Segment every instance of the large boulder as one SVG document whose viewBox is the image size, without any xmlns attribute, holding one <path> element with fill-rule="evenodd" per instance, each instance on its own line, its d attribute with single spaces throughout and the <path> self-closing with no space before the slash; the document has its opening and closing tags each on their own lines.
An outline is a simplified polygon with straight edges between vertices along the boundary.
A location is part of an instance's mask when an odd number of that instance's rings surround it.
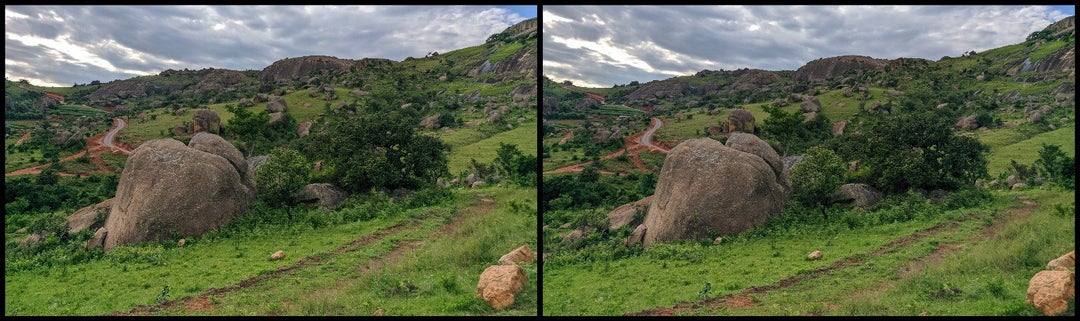
<svg viewBox="0 0 1080 321">
<path fill-rule="evenodd" d="M 284 99 L 280 96 L 271 96 L 267 104 L 267 109 L 269 113 L 281 112 L 285 112 L 287 109 L 287 104 Z"/>
<path fill-rule="evenodd" d="M 518 262 L 531 263 L 535 260 L 536 256 L 534 252 L 526 245 L 522 245 L 522 246 L 500 257 L 499 262 L 504 265 L 509 264 L 515 264 Z"/>
<path fill-rule="evenodd" d="M 477 295 L 496 310 L 501 310 L 514 303 L 516 294 L 519 293 L 527 281 L 527 278 L 522 267 L 516 264 L 508 265 L 494 265 L 489 267 L 482 272 L 480 276 L 477 288 Z"/>
<path fill-rule="evenodd" d="M 192 132 L 203 132 L 220 133 L 220 118 L 216 111 L 211 109 L 197 109 L 193 115 Z"/>
<path fill-rule="evenodd" d="M 774 149 L 767 143 L 756 136 L 751 134 L 737 132 L 729 134 L 727 139 L 726 146 L 737 150 L 755 155 L 763 159 L 772 169 L 775 175 L 779 175 L 783 172 L 784 165 L 781 159 Z"/>
<path fill-rule="evenodd" d="M 99 216 L 103 217 L 108 215 L 114 199 L 111 198 L 97 204 L 87 206 L 76 211 L 67 218 L 68 230 L 68 234 L 75 234 L 89 228 L 95 231 L 104 225 L 104 220 L 98 220 Z"/>
<path fill-rule="evenodd" d="M 240 169 L 246 171 L 247 165 L 241 157 L 237 163 L 238 150 L 220 143 L 224 140 L 213 134 L 201 133 L 192 138 L 191 147 L 169 138 L 148 141 L 139 146 L 129 157 L 121 174 L 112 208 L 104 226 L 107 233 L 104 240 L 104 247 L 107 252 L 117 245 L 151 241 L 162 241 L 172 239 L 174 235 L 189 236 L 201 235 L 227 223 L 236 215 L 244 212 L 252 202 L 256 194 L 254 184 Z"/>
<path fill-rule="evenodd" d="M 857 207 L 868 209 L 870 208 L 882 199 L 882 195 L 877 191 L 868 185 L 859 183 L 848 183 L 850 184 L 845 184 L 835 191 L 832 197 L 834 203 L 839 203 L 852 204 Z"/>
<path fill-rule="evenodd" d="M 298 126 L 297 130 L 297 134 L 299 137 L 303 137 L 309 135 L 310 133 L 310 129 L 313 123 L 311 120 L 306 120 L 308 121 L 301 122 Z"/>
<path fill-rule="evenodd" d="M 708 238 L 710 233 L 735 234 L 762 222 L 782 209 L 788 197 L 788 190 L 779 175 L 783 167 L 778 158 L 773 159 L 775 166 L 757 154 L 738 149 L 747 149 L 769 155 L 766 151 L 758 147 L 765 142 L 740 142 L 744 140 L 761 140 L 754 136 L 740 138 L 738 134 L 728 140 L 732 147 L 708 138 L 694 139 L 684 141 L 671 150 L 666 158 L 655 189 L 656 193 L 644 221 L 643 246 L 648 247 L 655 243 L 675 240 Z M 768 149 L 774 157 L 776 152 Z"/>
<path fill-rule="evenodd" d="M 1043 270 L 1034 275 L 1029 282 L 1029 286 L 1027 290 L 1026 302 L 1032 304 L 1046 315 L 1056 315 L 1060 314 L 1068 309 L 1068 301 L 1074 297 L 1075 293 L 1075 277 L 1074 272 L 1058 270 Z"/>
<path fill-rule="evenodd" d="M 836 136 L 838 136 L 843 135 L 844 131 L 845 128 L 848 123 L 848 121 L 841 120 L 834 123 L 831 130 L 831 135 L 835 137 Z"/>
<path fill-rule="evenodd" d="M 1051 270 L 1075 270 L 1075 251 L 1072 251 L 1058 258 L 1051 261 L 1047 264 L 1046 269 Z"/>
<path fill-rule="evenodd" d="M 745 109 L 733 109 L 727 119 L 728 129 L 727 127 L 727 132 L 740 132 L 753 133 L 755 126 L 755 119 L 752 113 Z"/>
<path fill-rule="evenodd" d="M 616 230 L 624 226 L 629 225 L 634 226 L 641 223 L 641 219 L 647 211 L 653 199 L 653 194 L 638 201 L 622 205 L 607 214 L 608 230 Z M 638 213 L 642 213 L 641 218 L 638 218 Z"/>
<path fill-rule="evenodd" d="M 809 97 L 800 104 L 800 108 L 804 113 L 815 112 L 819 112 L 821 108 L 820 101 L 815 97 Z"/>
<path fill-rule="evenodd" d="M 324 206 L 332 209 L 338 207 L 348 196 L 346 192 L 331 184 L 325 183 L 312 183 L 314 184 L 309 184 L 299 191 L 297 195 L 298 199 L 303 202 L 317 202 L 320 206 Z"/>
</svg>

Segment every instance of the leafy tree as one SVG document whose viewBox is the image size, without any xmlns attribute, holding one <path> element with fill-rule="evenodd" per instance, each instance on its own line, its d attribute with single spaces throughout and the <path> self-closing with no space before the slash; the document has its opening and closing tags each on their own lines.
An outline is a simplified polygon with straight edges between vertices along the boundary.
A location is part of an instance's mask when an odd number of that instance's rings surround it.
<svg viewBox="0 0 1080 321">
<path fill-rule="evenodd" d="M 359 111 L 355 114 L 340 114 L 330 119 L 326 130 L 312 134 L 311 154 L 318 155 L 334 168 L 334 172 L 331 176 L 340 183 L 343 188 L 351 192 L 364 192 L 373 187 L 395 188 L 400 187 L 415 187 L 447 173 L 447 146 L 437 138 L 422 135 L 412 127 L 417 121 L 416 117 L 398 108 L 380 112 Z"/>
<path fill-rule="evenodd" d="M 292 221 L 291 207 L 297 203 L 296 192 L 307 184 L 309 169 L 309 165 L 304 156 L 295 150 L 283 147 L 277 147 L 272 150 L 269 159 L 257 168 L 254 179 L 259 189 L 259 193 L 271 202 L 286 206 L 288 218 Z"/>
<path fill-rule="evenodd" d="M 904 192 L 910 188 L 933 189 L 953 189 L 974 183 L 975 179 L 987 176 L 986 147 L 974 138 L 956 135 L 952 130 L 951 118 L 942 116 L 935 112 L 918 112 L 887 115 L 870 123 L 858 132 L 854 132 L 839 144 L 837 151 L 847 160 L 859 160 L 859 165 L 869 167 L 869 177 L 877 178 L 872 184 L 888 192 Z"/>
<path fill-rule="evenodd" d="M 250 156 L 259 140 L 262 139 L 264 129 L 269 119 L 269 114 L 265 112 L 254 113 L 241 106 L 235 105 L 226 105 L 227 110 L 233 113 L 233 117 L 229 120 L 226 127 L 229 133 L 240 139 L 243 143 L 248 156 Z"/>
<path fill-rule="evenodd" d="M 1039 157 L 1035 162 L 1037 172 L 1043 179 L 1057 183 L 1069 189 L 1073 189 L 1075 181 L 1075 160 L 1060 149 L 1060 146 L 1051 144 L 1050 145 L 1043 143 L 1039 153 Z"/>
<path fill-rule="evenodd" d="M 818 115 L 821 120 L 804 123 L 805 117 L 798 110 L 789 112 L 775 106 L 764 106 L 765 111 L 771 115 L 762 122 L 760 128 L 763 133 L 763 138 L 779 141 L 779 147 L 781 155 L 797 154 L 811 146 L 817 145 L 830 136 L 829 120 L 822 115 Z"/>
<path fill-rule="evenodd" d="M 832 195 L 843 181 L 843 176 L 846 170 L 843 160 L 833 151 L 823 147 L 818 146 L 808 149 L 804 159 L 792 168 L 791 179 L 794 198 L 801 203 L 819 207 L 824 218 L 827 219 L 827 207 L 831 205 Z"/>
<path fill-rule="evenodd" d="M 494 163 L 497 167 L 498 171 L 506 177 L 521 185 L 528 186 L 534 186 L 537 176 L 537 160 L 536 156 L 528 155 L 518 150 L 516 144 L 510 144 L 500 143 Z"/>
</svg>

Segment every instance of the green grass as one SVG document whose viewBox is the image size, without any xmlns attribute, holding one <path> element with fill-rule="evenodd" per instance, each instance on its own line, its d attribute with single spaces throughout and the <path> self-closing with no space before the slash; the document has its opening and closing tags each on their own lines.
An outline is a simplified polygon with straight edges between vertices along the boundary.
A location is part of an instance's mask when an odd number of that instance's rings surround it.
<svg viewBox="0 0 1080 321">
<path fill-rule="evenodd" d="M 63 115 L 82 116 L 93 116 L 107 113 L 102 110 L 84 106 L 72 105 L 60 105 L 54 110 L 50 113 Z"/>
<path fill-rule="evenodd" d="M 215 309 L 191 314 L 230 315 L 263 315 L 269 313 L 284 315 L 371 315 L 378 309 L 384 309 L 388 315 L 535 315 L 537 309 L 536 288 L 536 264 L 524 264 L 529 282 L 510 307 L 497 313 L 474 295 L 480 272 L 497 261 L 498 257 L 521 245 L 536 249 L 535 208 L 515 211 L 509 203 L 535 198 L 536 189 L 484 189 L 467 193 L 465 199 L 476 200 L 482 197 L 492 197 L 498 201 L 489 213 L 469 218 L 459 224 L 456 232 L 444 237 L 432 237 L 442 226 L 443 220 L 427 220 L 419 228 L 366 246 L 360 251 L 344 254 L 317 268 L 305 269 L 294 274 L 216 299 Z M 400 258 L 398 262 L 387 263 L 382 267 L 366 271 L 357 269 L 375 258 L 383 257 L 401 242 L 419 243 L 418 248 Z M 411 291 L 397 289 L 410 286 L 417 288 Z"/>
<path fill-rule="evenodd" d="M 1013 142 L 1020 134 L 1015 131 L 1008 131 L 1003 128 L 994 132 L 1002 132 L 997 136 L 988 137 L 985 141 L 990 141 L 991 152 L 988 157 L 988 173 L 993 177 L 1007 169 L 1012 159 L 1021 164 L 1032 164 L 1038 157 L 1038 153 L 1043 143 L 1059 145 L 1065 153 L 1075 158 L 1075 126 L 1069 126 L 1036 135 L 1029 138 Z M 1002 140 L 1008 144 L 1001 144 Z"/>
<path fill-rule="evenodd" d="M 43 158 L 41 150 L 37 149 L 26 152 L 17 152 L 7 147 L 12 146 L 21 138 L 21 135 L 16 136 L 14 135 L 7 138 L 4 145 L 5 155 L 4 161 L 5 163 L 5 172 L 9 172 L 20 169 L 47 163 Z"/>
<path fill-rule="evenodd" d="M 525 46 L 525 44 L 516 42 L 511 42 L 513 43 L 508 43 L 501 46 L 493 53 L 487 59 L 493 63 L 497 63 L 515 53 Z"/>
<path fill-rule="evenodd" d="M 635 115 L 644 114 L 644 111 L 638 109 L 625 106 L 621 105 L 601 105 L 595 114 L 603 115 L 624 116 L 630 116 Z"/>
<path fill-rule="evenodd" d="M 1024 302 L 1029 278 L 1044 268 L 1046 262 L 1074 249 L 1075 232 L 1074 217 L 1058 215 L 1053 207 L 1058 204 L 1074 205 L 1074 197 L 1071 191 L 1053 190 L 1031 190 L 1017 193 L 1005 192 L 1000 196 L 1030 198 L 1040 203 L 1034 214 L 1005 221 L 990 237 L 973 237 L 983 232 L 984 224 L 961 224 L 956 231 L 928 238 L 903 250 L 877 258 L 860 266 L 843 269 L 824 277 L 812 279 L 792 287 L 755 296 L 755 306 L 744 309 L 699 311 L 704 314 L 735 315 L 917 315 L 924 312 L 932 316 L 984 315 L 991 316 L 1024 315 L 1042 315 L 1039 311 Z M 925 256 L 939 244 L 964 244 L 960 247 L 952 245 L 955 252 L 933 263 L 913 264 L 921 272 L 902 274 L 909 261 Z M 945 287 L 959 289 L 958 293 L 944 292 Z"/>
<path fill-rule="evenodd" d="M 1064 47 L 1070 43 L 1070 42 L 1062 40 L 1054 41 L 1047 42 L 1041 45 L 1030 53 L 1029 57 L 1032 62 L 1038 61 L 1056 51 Z"/>
<path fill-rule="evenodd" d="M 118 172 L 121 172 L 126 162 L 127 156 L 128 155 L 107 153 L 104 152 L 100 154 L 100 157 L 105 164 L 111 169 Z"/>
<path fill-rule="evenodd" d="M 396 242 L 408 238 L 429 241 L 432 233 L 449 220 L 448 216 L 477 198 L 477 194 L 463 194 L 448 202 L 398 211 L 392 207 L 347 207 L 338 211 L 362 211 L 375 217 L 369 220 L 353 221 L 315 228 L 305 222 L 310 218 L 331 214 L 317 210 L 294 210 L 298 223 L 263 223 L 247 229 L 232 229 L 226 234 L 214 232 L 197 238 L 189 238 L 186 247 L 178 248 L 171 243 L 138 245 L 118 248 L 100 258 L 77 264 L 54 267 L 35 267 L 24 262 L 6 260 L 5 301 L 6 315 L 95 315 L 116 311 L 126 311 L 137 305 L 153 303 L 166 284 L 171 288 L 169 299 L 195 295 L 206 289 L 230 285 L 259 274 L 269 273 L 277 268 L 290 265 L 305 257 L 335 249 L 357 238 L 387 227 L 425 215 L 436 214 L 420 221 L 420 230 L 399 235 L 393 234 L 369 248 L 340 257 L 341 262 L 353 262 L 345 265 L 328 264 L 308 270 L 303 276 L 320 276 L 322 281 L 336 280 L 339 275 L 330 271 L 353 271 L 358 263 L 382 254 Z M 468 261 L 469 268 L 496 261 L 499 256 L 523 243 L 535 247 L 535 234 L 530 235 L 535 229 L 535 209 L 512 211 L 506 209 L 535 203 L 535 189 L 482 189 L 481 193 L 495 194 L 496 208 L 483 224 L 467 224 L 463 229 L 480 229 L 480 240 L 469 241 L 479 245 L 457 249 L 485 255 L 485 261 Z M 417 283 L 426 273 L 458 271 L 446 265 L 427 265 L 414 263 L 404 270 L 415 271 Z M 296 278 L 269 280 L 283 291 L 293 289 Z M 480 271 L 469 270 L 472 280 L 462 276 L 459 286 L 471 296 L 467 282 L 474 282 Z M 283 261 L 268 261 L 268 254 L 283 249 L 287 254 Z M 527 293 L 521 305 L 506 313 L 525 313 L 529 310 Z M 7 235 L 5 241 L 9 249 L 22 239 L 18 235 Z M 265 302 L 259 301 L 244 309 L 259 309 Z M 414 305 L 416 314 L 430 313 Z M 457 258 L 464 262 L 475 257 L 464 255 Z M 294 289 L 288 297 L 299 298 Z M 444 259 L 458 257 L 446 253 Z M 535 312 L 535 293 L 531 308 Z M 243 314 L 242 310 L 225 310 Z M 12 270 L 13 265 L 26 267 Z M 510 248 L 497 247 L 496 242 Z M 114 277 L 123 272 L 124 278 Z M 270 313 L 263 309 L 258 314 Z"/>
<path fill-rule="evenodd" d="M 455 175 L 466 170 L 471 159 L 475 159 L 479 162 L 484 163 L 490 163 L 495 157 L 500 143 L 516 144 L 518 149 L 524 153 L 530 155 L 536 155 L 537 147 L 536 136 L 537 138 L 537 126 L 535 122 L 527 122 L 514 129 L 496 134 L 488 138 L 466 145 L 456 148 L 452 148 L 448 158 L 448 168 L 451 174 Z"/>
</svg>

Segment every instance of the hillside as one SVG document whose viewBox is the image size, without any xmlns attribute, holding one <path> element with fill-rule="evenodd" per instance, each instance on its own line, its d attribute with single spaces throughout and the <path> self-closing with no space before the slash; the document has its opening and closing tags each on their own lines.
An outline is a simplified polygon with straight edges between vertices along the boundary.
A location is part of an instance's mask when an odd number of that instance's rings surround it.
<svg viewBox="0 0 1080 321">
<path fill-rule="evenodd" d="M 543 78 L 543 188 L 540 205 L 544 217 L 544 315 L 811 315 L 880 315 L 919 316 L 1075 314 L 1074 299 L 1066 298 L 1055 312 L 1028 302 L 1029 281 L 1058 257 L 1068 258 L 1074 246 L 1075 118 L 1075 35 L 1072 16 L 1031 34 L 1023 43 L 933 60 L 914 58 L 883 59 L 854 54 L 815 59 L 794 70 L 703 70 L 696 74 L 604 88 L 587 88 Z"/>
<path fill-rule="evenodd" d="M 260 70 L 167 70 L 155 75 L 57 89 L 6 80 L 5 139 L 5 239 L 5 315 L 536 315 L 538 267 L 534 260 L 517 259 L 519 289 L 511 294 L 513 303 L 476 296 L 477 285 L 494 281 L 483 272 L 518 247 L 538 248 L 535 225 L 537 99 L 536 92 L 537 22 L 532 18 L 504 30 L 476 46 L 399 61 L 377 58 L 342 58 L 316 55 L 281 59 Z M 131 276 L 112 280 L 117 273 Z"/>
</svg>

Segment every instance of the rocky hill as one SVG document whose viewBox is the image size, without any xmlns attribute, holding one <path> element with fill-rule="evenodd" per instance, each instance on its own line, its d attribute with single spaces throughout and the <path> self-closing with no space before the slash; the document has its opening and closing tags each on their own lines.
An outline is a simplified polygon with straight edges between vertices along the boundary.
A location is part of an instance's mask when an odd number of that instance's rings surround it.
<svg viewBox="0 0 1080 321">
<path fill-rule="evenodd" d="M 310 56 L 283 59 L 275 62 L 261 71 L 258 76 L 258 79 L 263 81 L 284 82 L 296 79 L 304 80 L 314 72 L 327 73 L 334 71 L 346 72 L 355 62 L 350 60 L 327 56 L 314 55 Z"/>
</svg>

